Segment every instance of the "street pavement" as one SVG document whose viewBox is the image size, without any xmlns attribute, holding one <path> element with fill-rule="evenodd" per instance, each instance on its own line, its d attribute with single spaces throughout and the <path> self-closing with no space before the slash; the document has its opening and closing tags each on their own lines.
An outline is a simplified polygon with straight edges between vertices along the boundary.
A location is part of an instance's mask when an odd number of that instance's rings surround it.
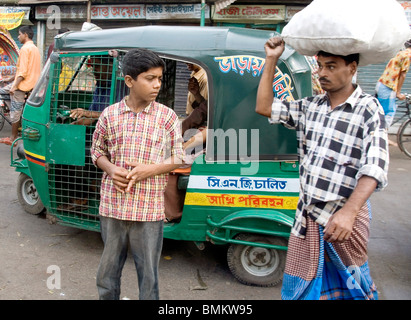
<svg viewBox="0 0 411 320">
<path fill-rule="evenodd" d="M 10 147 L 0 143 L 0 300 L 29 300 L 33 299 L 68 300 L 98 299 L 95 284 L 95 275 L 102 249 L 102 242 L 98 233 L 51 224 L 42 216 L 29 215 L 23 211 L 17 199 L 16 186 L 18 174 L 10 166 Z M 390 147 L 389 185 L 384 191 L 373 194 L 371 201 L 373 215 L 369 245 L 369 263 L 372 277 L 377 286 L 380 300 L 407 300 L 411 298 L 411 162 L 397 147 Z M 221 247 L 209 245 L 201 252 L 192 243 L 165 240 L 160 265 L 160 298 L 166 300 L 280 300 L 280 286 L 269 288 L 261 288 L 242 285 L 231 274 L 226 263 L 225 253 Z M 138 299 L 136 277 L 133 263 L 128 259 L 123 273 L 122 284 L 122 299 Z M 50 278 L 57 269 L 61 274 L 61 287 L 50 286 Z M 10 126 L 6 123 L 4 128 L 0 133 L 0 137 L 6 137 L 10 132 Z"/>
<path fill-rule="evenodd" d="M 401 152 L 398 147 L 390 146 L 390 164 L 388 178 L 389 182 L 387 188 L 380 192 L 375 192 L 371 198 L 373 220 L 372 218 L 371 231 L 369 243 L 369 261 L 371 273 L 379 291 L 380 299 L 399 300 L 406 300 L 411 299 L 411 159 Z M 396 140 L 395 136 L 390 135 L 390 139 L 394 141 Z"/>
</svg>

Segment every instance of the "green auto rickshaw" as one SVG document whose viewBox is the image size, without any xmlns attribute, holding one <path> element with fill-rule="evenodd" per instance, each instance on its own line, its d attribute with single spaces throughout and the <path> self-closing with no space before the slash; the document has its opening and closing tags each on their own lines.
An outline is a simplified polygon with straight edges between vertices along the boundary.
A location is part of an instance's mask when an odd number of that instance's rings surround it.
<svg viewBox="0 0 411 320">
<path fill-rule="evenodd" d="M 174 109 L 181 118 L 185 117 L 188 79 L 184 72 L 187 63 L 200 66 L 206 71 L 208 90 L 207 139 L 202 153 L 195 158 L 187 173 L 179 175 L 178 188 L 185 196 L 181 220 L 164 224 L 164 238 L 194 241 L 200 249 L 207 242 L 228 247 L 227 257 L 230 270 L 241 283 L 270 287 L 281 281 L 284 267 L 287 242 L 293 221 L 299 194 L 299 167 L 297 159 L 297 144 L 295 132 L 280 125 L 270 125 L 267 119 L 255 113 L 256 94 L 265 61 L 264 43 L 276 32 L 228 27 L 195 27 L 145 26 L 139 27 L 81 32 L 69 32 L 55 37 L 55 51 L 45 65 L 40 78 L 25 106 L 22 123 L 22 137 L 24 149 L 19 158 L 12 158 L 12 165 L 21 173 L 18 184 L 19 198 L 28 212 L 37 214 L 45 208 L 49 217 L 62 225 L 99 232 L 99 193 L 101 172 L 91 164 L 89 152 L 95 122 L 81 123 L 69 117 L 68 113 L 74 109 L 90 110 L 92 105 L 105 99 L 110 104 L 117 102 L 127 93 L 121 72 L 122 56 L 132 48 L 146 48 L 157 52 L 166 62 L 162 88 L 158 101 Z M 287 46 L 276 71 L 273 89 L 277 98 L 292 100 L 312 94 L 311 69 L 306 58 Z M 97 93 L 97 84 L 105 82 L 106 93 Z"/>
</svg>

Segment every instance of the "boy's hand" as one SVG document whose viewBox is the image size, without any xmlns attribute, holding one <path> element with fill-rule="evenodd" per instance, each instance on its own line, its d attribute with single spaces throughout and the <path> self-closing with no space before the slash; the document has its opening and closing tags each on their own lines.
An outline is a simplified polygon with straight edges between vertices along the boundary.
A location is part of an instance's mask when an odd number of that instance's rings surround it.
<svg viewBox="0 0 411 320">
<path fill-rule="evenodd" d="M 130 162 L 126 161 L 126 164 L 130 166 L 135 167 L 127 174 L 126 178 L 128 179 L 128 184 L 125 192 L 129 192 L 133 185 L 137 182 L 146 179 L 151 176 L 155 175 L 155 173 L 153 170 L 153 165 L 148 164 L 144 164 L 136 162 Z"/>
<path fill-rule="evenodd" d="M 111 178 L 112 178 L 115 189 L 120 192 L 123 193 L 125 192 L 128 185 L 130 181 L 127 177 L 128 173 L 130 172 L 126 169 L 121 167 L 113 166 L 111 170 L 108 173 Z"/>
<path fill-rule="evenodd" d="M 280 37 L 271 37 L 266 43 L 264 47 L 265 48 L 266 56 L 268 57 L 272 57 L 279 58 L 283 52 L 285 47 L 285 45 L 284 40 Z"/>
</svg>

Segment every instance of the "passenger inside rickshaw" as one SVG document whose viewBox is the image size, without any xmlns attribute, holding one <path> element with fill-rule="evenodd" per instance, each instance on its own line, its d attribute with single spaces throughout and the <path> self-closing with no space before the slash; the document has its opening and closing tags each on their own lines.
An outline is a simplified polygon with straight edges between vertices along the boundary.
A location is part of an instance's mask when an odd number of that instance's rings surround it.
<svg viewBox="0 0 411 320">
<path fill-rule="evenodd" d="M 52 95 L 51 114 L 57 115 L 53 118 L 56 123 L 67 124 L 80 124 L 86 128 L 85 149 L 85 166 L 65 164 L 50 164 L 49 181 L 52 185 L 51 205 L 57 211 L 78 215 L 91 216 L 98 216 L 98 211 L 101 171 L 92 164 L 89 153 L 89 149 L 96 121 L 101 113 L 108 105 L 119 101 L 128 94 L 121 72 L 121 60 L 125 52 L 109 50 L 109 54 L 95 55 L 61 55 L 59 67 L 55 71 L 53 84 L 53 90 L 57 93 Z M 184 146 L 188 154 L 188 159 L 193 159 L 204 151 L 205 145 L 205 139 L 208 104 L 208 88 L 206 72 L 197 65 L 165 58 L 166 66 L 163 78 L 163 85 L 157 99 L 161 103 L 173 109 L 179 116 L 182 122 L 183 136 L 185 140 Z M 187 166 L 170 173 L 165 200 L 169 221 L 178 221 L 181 217 L 185 195 L 185 191 L 191 166 Z M 170 189 L 179 197 L 173 196 L 171 205 L 167 200 Z M 115 98 L 110 92 L 115 87 Z"/>
<path fill-rule="evenodd" d="M 186 114 L 188 115 L 182 122 L 182 135 L 185 141 L 183 146 L 186 153 L 186 165 L 169 173 L 168 183 L 165 190 L 165 222 L 179 222 L 181 218 L 184 204 L 185 190 L 184 183 L 178 181 L 187 180 L 191 170 L 191 164 L 195 158 L 205 151 L 205 145 L 207 129 L 206 126 L 208 111 L 208 84 L 205 70 L 199 66 L 191 63 L 187 63 L 187 67 L 192 72 L 188 81 L 188 88 Z"/>
</svg>

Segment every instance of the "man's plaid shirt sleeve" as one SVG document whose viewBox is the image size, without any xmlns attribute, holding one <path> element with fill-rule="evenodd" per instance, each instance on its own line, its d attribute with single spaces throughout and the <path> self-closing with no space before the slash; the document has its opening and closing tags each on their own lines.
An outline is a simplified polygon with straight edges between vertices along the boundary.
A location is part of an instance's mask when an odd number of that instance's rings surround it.
<svg viewBox="0 0 411 320">
<path fill-rule="evenodd" d="M 368 114 L 368 118 L 365 123 L 365 127 L 363 141 L 363 149 L 368 151 L 363 154 L 361 161 L 362 165 L 359 170 L 356 177 L 357 180 L 364 175 L 372 177 L 378 181 L 377 190 L 382 190 L 387 186 L 388 182 L 387 174 L 389 165 L 388 140 L 385 117 L 381 107 L 377 112 L 371 109 L 367 110 Z M 372 101 L 378 104 L 378 101 Z"/>
</svg>

